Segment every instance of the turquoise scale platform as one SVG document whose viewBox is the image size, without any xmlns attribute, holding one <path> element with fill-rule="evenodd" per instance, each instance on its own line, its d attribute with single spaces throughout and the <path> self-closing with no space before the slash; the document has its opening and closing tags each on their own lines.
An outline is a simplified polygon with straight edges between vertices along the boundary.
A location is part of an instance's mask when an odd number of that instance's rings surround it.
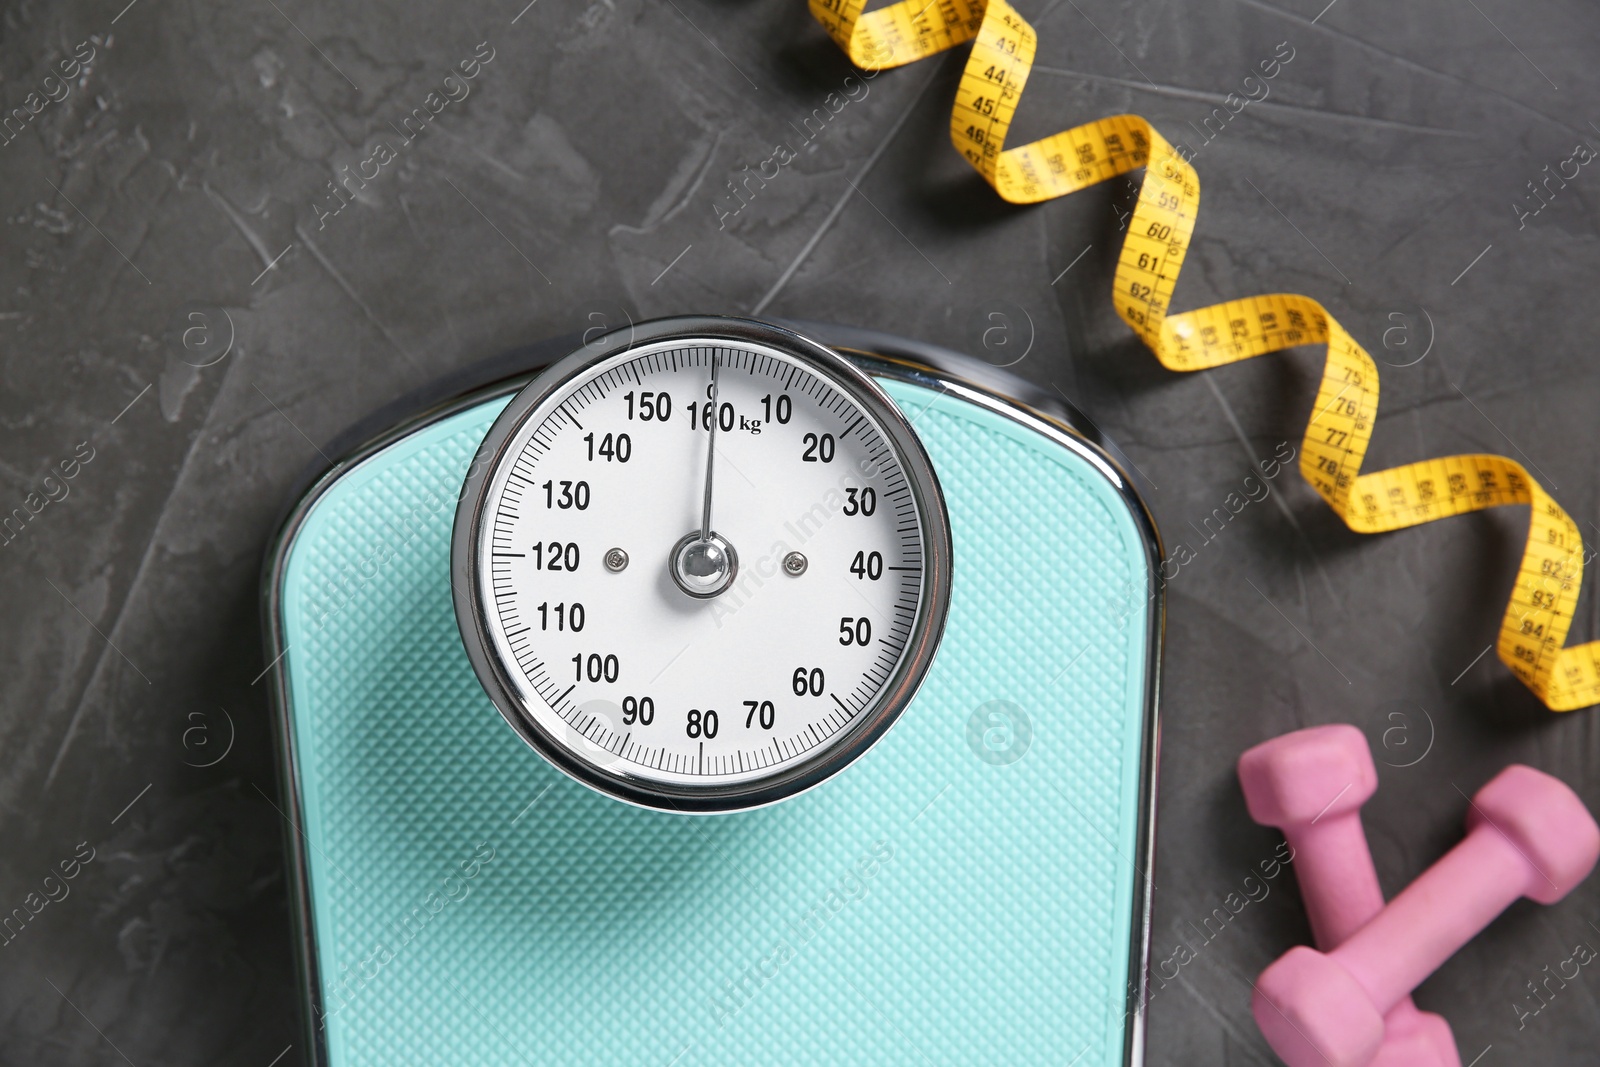
<svg viewBox="0 0 1600 1067">
<path fill-rule="evenodd" d="M 467 463 L 505 398 L 451 414 L 380 450 L 326 487 L 294 533 L 277 577 L 286 654 L 281 676 L 301 810 L 321 1011 L 313 1017 L 332 1067 L 545 1064 L 709 1065 L 1066 1064 L 1113 1067 L 1127 1062 L 1130 956 L 1139 928 L 1136 888 L 1148 691 L 1150 549 L 1125 497 L 1090 463 L 1037 432 L 963 400 L 899 382 L 883 383 L 922 433 L 946 495 L 954 536 L 954 596 L 943 645 L 920 696 L 875 750 L 811 793 L 753 813 L 694 818 L 633 809 L 565 779 L 522 743 L 483 694 L 463 652 L 451 604 L 447 564 L 456 497 Z"/>
</svg>

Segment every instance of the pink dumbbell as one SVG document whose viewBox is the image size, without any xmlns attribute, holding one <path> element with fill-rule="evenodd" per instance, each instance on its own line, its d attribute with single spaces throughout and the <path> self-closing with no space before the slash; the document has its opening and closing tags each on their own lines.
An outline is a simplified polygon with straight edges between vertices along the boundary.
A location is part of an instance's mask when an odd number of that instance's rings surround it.
<svg viewBox="0 0 1600 1067">
<path fill-rule="evenodd" d="M 1238 772 L 1250 815 L 1256 822 L 1280 829 L 1293 850 L 1293 864 L 1317 947 L 1325 952 L 1336 948 L 1382 910 L 1385 902 L 1361 824 L 1360 809 L 1377 789 L 1377 774 L 1365 736 L 1356 727 L 1341 724 L 1309 728 L 1284 735 L 1249 749 L 1239 760 Z M 1448 1023 L 1439 1015 L 1420 1012 L 1407 994 L 1385 1015 L 1383 1043 L 1372 1063 L 1376 1067 L 1460 1067 L 1460 1058 Z"/>
<path fill-rule="evenodd" d="M 1590 873 L 1600 856 L 1600 828 L 1573 791 L 1555 778 L 1528 767 L 1513 764 L 1480 789 L 1468 814 L 1468 836 L 1338 947 L 1325 954 L 1304 946 L 1293 948 L 1261 974 L 1251 1009 L 1270 1046 L 1292 1067 L 1363 1067 L 1376 1055 L 1384 1036 L 1383 1015 L 1522 895 L 1548 905 L 1560 900 Z"/>
</svg>

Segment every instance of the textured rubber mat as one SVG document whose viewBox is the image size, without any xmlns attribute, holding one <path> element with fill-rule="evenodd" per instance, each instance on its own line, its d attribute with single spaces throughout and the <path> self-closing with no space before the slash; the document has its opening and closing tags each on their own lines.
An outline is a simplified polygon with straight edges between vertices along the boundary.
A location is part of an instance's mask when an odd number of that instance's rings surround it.
<svg viewBox="0 0 1600 1067">
<path fill-rule="evenodd" d="M 644 1065 L 1053 1064 L 1110 1067 L 1124 1062 L 1146 683 L 1148 549 L 1124 499 L 1092 464 L 1032 430 L 955 397 L 885 381 L 924 439 L 946 495 L 954 536 L 954 596 L 941 651 L 918 698 L 876 749 L 820 788 L 770 808 L 735 815 L 688 817 L 630 808 L 565 779 L 522 743 L 483 694 L 462 649 L 449 593 L 449 539 L 459 485 L 472 454 L 504 400 L 491 401 L 423 427 L 351 469 L 322 493 L 295 533 L 279 575 L 286 688 L 297 762 L 328 1059 L 334 1065 L 583 1063 Z"/>
</svg>

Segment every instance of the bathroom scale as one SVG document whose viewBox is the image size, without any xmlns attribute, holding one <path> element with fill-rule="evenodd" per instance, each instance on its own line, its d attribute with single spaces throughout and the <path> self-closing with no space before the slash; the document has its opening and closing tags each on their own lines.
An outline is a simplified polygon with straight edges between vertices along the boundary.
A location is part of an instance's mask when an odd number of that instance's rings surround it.
<svg viewBox="0 0 1600 1067">
<path fill-rule="evenodd" d="M 1004 370 L 938 346 L 837 325 L 692 316 L 541 342 L 464 372 L 355 426 L 296 495 L 266 562 L 264 601 L 309 1058 L 319 1066 L 559 1064 L 700 1065 L 1063 1064 L 1115 1067 L 1143 1062 L 1162 615 L 1158 536 L 1120 453 L 1068 404 Z"/>
</svg>

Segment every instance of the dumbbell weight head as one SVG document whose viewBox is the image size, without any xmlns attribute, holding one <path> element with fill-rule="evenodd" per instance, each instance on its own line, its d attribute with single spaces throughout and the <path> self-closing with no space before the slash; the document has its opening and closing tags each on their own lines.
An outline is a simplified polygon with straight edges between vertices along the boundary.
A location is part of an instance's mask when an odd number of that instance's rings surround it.
<svg viewBox="0 0 1600 1067">
<path fill-rule="evenodd" d="M 1354 976 L 1329 956 L 1306 946 L 1295 946 L 1260 975 L 1252 1000 L 1252 1013 L 1269 1046 L 1291 1067 L 1309 1067 L 1323 1063 L 1331 1067 L 1364 1067 L 1376 1056 L 1385 1034 L 1384 1015 Z"/>
<path fill-rule="evenodd" d="M 1285 830 L 1306 826 L 1359 810 L 1377 789 L 1377 774 L 1366 739 L 1358 729 L 1345 723 L 1298 730 L 1255 746 L 1239 757 L 1238 772 L 1251 818 L 1259 824 Z"/>
<path fill-rule="evenodd" d="M 1563 898 L 1592 871 L 1600 854 L 1600 830 L 1581 800 L 1564 783 L 1530 767 L 1512 764 L 1476 793 L 1466 819 L 1469 834 L 1485 828 L 1500 835 L 1515 847 L 1531 868 L 1521 894 L 1548 906 Z"/>
<path fill-rule="evenodd" d="M 1286 1015 L 1258 988 L 1252 999 L 1252 1012 L 1272 1048 L 1290 1065 L 1330 1065 L 1336 1067 L 1417 1067 L 1424 1064 L 1459 1065 L 1461 1061 L 1450 1026 L 1440 1015 L 1417 1011 L 1381 1015 L 1349 973 L 1322 954 L 1300 945 L 1272 966 L 1282 970 L 1273 986 L 1274 996 L 1330 997 L 1337 1005 L 1336 1010 L 1308 1018 Z"/>
</svg>

